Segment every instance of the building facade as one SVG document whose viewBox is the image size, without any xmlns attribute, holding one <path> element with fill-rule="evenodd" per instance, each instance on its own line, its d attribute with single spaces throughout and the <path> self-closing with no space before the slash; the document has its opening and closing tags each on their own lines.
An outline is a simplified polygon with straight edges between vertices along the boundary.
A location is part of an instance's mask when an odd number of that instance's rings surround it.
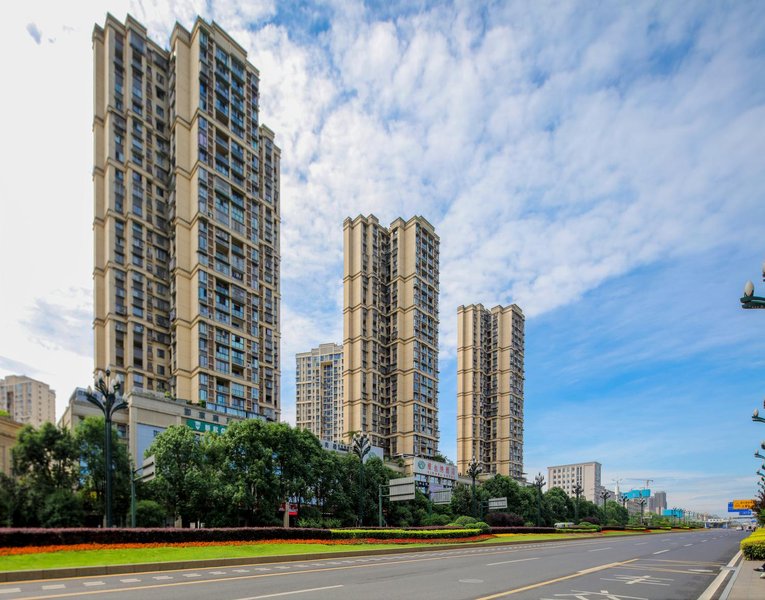
<svg viewBox="0 0 765 600">
<path fill-rule="evenodd" d="M 190 32 L 176 23 L 166 50 L 148 38 L 146 28 L 129 16 L 123 24 L 109 15 L 104 26 L 96 26 L 93 33 L 94 71 L 94 309 L 95 367 L 124 375 L 124 391 L 151 390 L 210 406 L 238 410 L 243 417 L 254 415 L 275 420 L 279 419 L 279 313 L 280 151 L 274 144 L 274 133 L 258 122 L 259 72 L 248 60 L 245 50 L 216 25 L 197 19 Z"/>
<path fill-rule="evenodd" d="M 19 432 L 24 426 L 24 425 L 13 420 L 9 417 L 4 416 L 0 416 L 0 472 L 11 476 L 13 463 L 12 458 L 12 448 L 15 446 Z"/>
<path fill-rule="evenodd" d="M 8 412 L 11 419 L 17 423 L 28 424 L 38 427 L 46 422 L 55 423 L 55 392 L 47 384 L 25 376 L 10 375 L 0 379 L 0 409 Z"/>
<path fill-rule="evenodd" d="M 439 239 L 432 225 L 424 217 L 417 216 L 405 221 L 399 217 L 386 229 L 375 216 L 346 218 L 344 225 L 344 271 L 343 420 L 344 438 L 354 432 L 369 433 L 372 444 L 383 448 L 387 457 L 408 455 L 432 458 L 438 450 L 438 347 Z"/>
<path fill-rule="evenodd" d="M 525 320 L 522 310 L 515 304 L 506 307 L 498 306 L 488 310 L 479 304 L 458 307 L 457 374 L 457 466 L 461 474 L 465 474 L 473 456 L 484 473 L 505 475 L 519 480 L 523 478 L 523 445 Z"/>
<path fill-rule="evenodd" d="M 338 442 L 349 441 L 342 439 L 343 431 L 343 346 L 328 342 L 308 352 L 296 354 L 296 425 L 312 432 L 321 440 Z"/>
<path fill-rule="evenodd" d="M 650 512 L 661 515 L 663 511 L 667 510 L 667 501 L 666 492 L 662 491 L 656 491 L 649 499 L 649 504 L 648 508 Z"/>
<path fill-rule="evenodd" d="M 597 462 L 581 463 L 548 467 L 548 474 L 547 481 L 548 489 L 555 487 L 561 488 L 571 497 L 575 497 L 574 487 L 578 484 L 583 488 L 580 497 L 599 505 L 603 503 L 597 494 L 603 489 L 601 485 L 601 464 Z"/>
</svg>

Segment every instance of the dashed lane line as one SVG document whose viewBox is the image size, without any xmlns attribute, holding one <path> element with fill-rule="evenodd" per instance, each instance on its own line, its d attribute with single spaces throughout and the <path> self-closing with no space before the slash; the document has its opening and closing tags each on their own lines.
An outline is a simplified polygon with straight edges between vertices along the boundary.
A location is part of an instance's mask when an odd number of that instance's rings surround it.
<svg viewBox="0 0 765 600">
<path fill-rule="evenodd" d="M 606 547 L 604 548 L 599 548 L 588 550 L 588 552 L 595 552 L 612 549 L 612 547 Z"/>
<path fill-rule="evenodd" d="M 661 554 L 664 553 L 669 552 L 669 549 L 665 549 L 665 550 L 658 551 L 653 553 L 655 555 Z"/>
</svg>

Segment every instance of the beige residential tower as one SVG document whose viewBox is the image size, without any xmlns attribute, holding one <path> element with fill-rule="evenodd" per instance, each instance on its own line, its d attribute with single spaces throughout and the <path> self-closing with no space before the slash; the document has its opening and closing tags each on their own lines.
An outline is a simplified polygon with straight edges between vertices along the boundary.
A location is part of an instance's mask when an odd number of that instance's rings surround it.
<svg viewBox="0 0 765 600">
<path fill-rule="evenodd" d="M 399 217 L 388 227 L 381 226 L 376 216 L 346 218 L 344 225 L 344 375 L 343 379 L 344 415 L 343 429 L 346 438 L 354 432 L 369 433 L 373 445 L 382 447 L 386 456 L 413 456 L 433 457 L 438 449 L 438 343 L 439 239 L 430 223 L 420 215 L 405 221 Z"/>
<path fill-rule="evenodd" d="M 94 305 L 95 369 L 110 369 L 125 376 L 124 391 L 149 390 L 235 412 L 242 417 L 256 416 L 276 420 L 279 416 L 279 297 L 279 177 L 280 150 L 274 145 L 274 133 L 259 123 L 259 74 L 242 47 L 217 25 L 197 19 L 190 32 L 176 23 L 167 50 L 148 38 L 145 27 L 129 16 L 123 24 L 109 15 L 103 27 L 96 26 L 93 33 L 94 71 Z"/>
<path fill-rule="evenodd" d="M 55 392 L 47 384 L 23 375 L 9 375 L 4 378 L 0 378 L 0 410 L 8 411 L 10 419 L 18 423 L 29 424 L 38 427 L 46 422 L 55 423 Z"/>
<path fill-rule="evenodd" d="M 321 440 L 337 442 L 348 441 L 343 439 L 343 346 L 328 342 L 308 352 L 296 354 L 296 425 L 310 431 Z"/>
<path fill-rule="evenodd" d="M 457 392 L 457 465 L 460 474 L 465 474 L 470 461 L 474 456 L 483 473 L 499 474 L 519 479 L 523 479 L 524 341 L 524 315 L 517 305 L 497 306 L 489 310 L 478 304 L 458 307 Z"/>
</svg>

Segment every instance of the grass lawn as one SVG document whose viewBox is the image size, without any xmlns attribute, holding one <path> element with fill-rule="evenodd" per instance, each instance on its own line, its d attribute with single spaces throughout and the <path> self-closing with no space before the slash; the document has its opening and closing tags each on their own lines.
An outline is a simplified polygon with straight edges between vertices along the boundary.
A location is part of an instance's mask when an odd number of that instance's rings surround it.
<svg viewBox="0 0 765 600">
<path fill-rule="evenodd" d="M 438 545 L 425 543 L 401 544 L 382 543 L 374 544 L 333 545 L 286 543 L 231 546 L 179 547 L 68 551 L 10 556 L 0 556 L 0 571 L 8 571 L 144 563 L 197 560 L 221 558 L 230 558 L 342 552 L 352 550 L 374 550 L 406 547 L 418 547 L 429 546 L 437 549 Z M 627 532 L 616 531 L 594 534 L 501 534 L 479 543 L 486 544 L 501 542 L 531 542 L 547 540 L 588 539 L 616 535 L 641 535 L 646 532 Z"/>
</svg>

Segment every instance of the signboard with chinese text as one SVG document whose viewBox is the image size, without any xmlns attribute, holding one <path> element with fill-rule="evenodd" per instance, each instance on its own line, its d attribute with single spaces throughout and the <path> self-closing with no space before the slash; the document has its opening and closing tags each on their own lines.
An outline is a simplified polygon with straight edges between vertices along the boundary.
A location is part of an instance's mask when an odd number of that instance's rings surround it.
<svg viewBox="0 0 765 600">
<path fill-rule="evenodd" d="M 190 428 L 199 433 L 213 432 L 220 435 L 225 431 L 227 427 L 222 425 L 201 421 L 194 419 L 186 418 L 186 425 Z"/>
<path fill-rule="evenodd" d="M 413 461 L 412 468 L 413 473 L 433 477 L 438 477 L 457 481 L 457 467 L 452 465 L 430 459 L 415 457 Z"/>
<path fill-rule="evenodd" d="M 742 510 L 753 509 L 755 506 L 755 500 L 732 500 L 732 506 L 733 510 Z"/>
</svg>

